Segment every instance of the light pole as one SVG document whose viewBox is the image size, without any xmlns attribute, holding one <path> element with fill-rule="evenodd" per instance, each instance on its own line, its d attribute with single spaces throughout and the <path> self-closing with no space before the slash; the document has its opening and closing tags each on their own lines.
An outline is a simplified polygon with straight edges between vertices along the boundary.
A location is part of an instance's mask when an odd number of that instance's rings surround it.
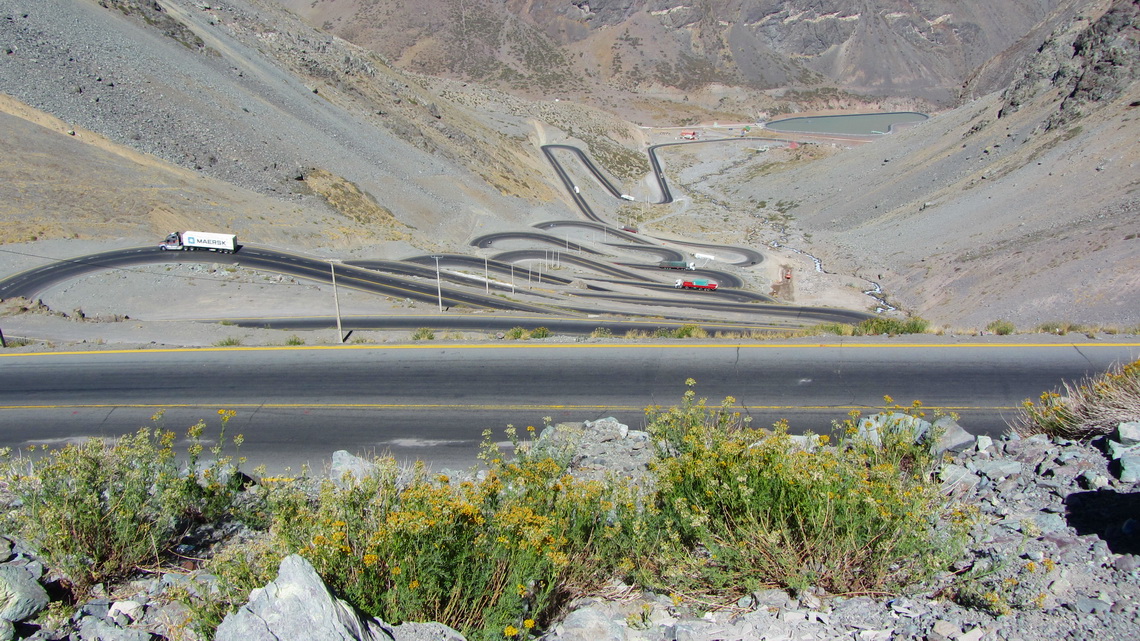
<svg viewBox="0 0 1140 641">
<path fill-rule="evenodd" d="M 440 274 L 439 261 L 442 256 L 438 255 L 432 255 L 432 258 L 435 259 L 436 266 L 437 286 L 437 292 L 439 308 L 439 312 L 443 312 L 441 283 Z"/>
<path fill-rule="evenodd" d="M 340 261 L 336 259 L 330 259 L 330 264 L 331 276 L 334 293 L 334 304 L 336 313 L 337 333 L 337 339 L 339 343 L 344 343 L 344 336 L 342 326 L 341 317 L 335 271 L 335 264 Z"/>
</svg>

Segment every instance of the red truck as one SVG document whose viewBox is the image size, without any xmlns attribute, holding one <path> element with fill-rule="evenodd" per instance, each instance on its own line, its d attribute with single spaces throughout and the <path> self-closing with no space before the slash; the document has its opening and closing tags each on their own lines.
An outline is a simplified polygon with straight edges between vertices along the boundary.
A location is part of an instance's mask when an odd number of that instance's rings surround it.
<svg viewBox="0 0 1140 641">
<path fill-rule="evenodd" d="M 718 289 L 718 284 L 715 282 L 707 280 L 692 280 L 678 279 L 675 284 L 676 288 L 692 289 L 712 291 Z"/>
</svg>

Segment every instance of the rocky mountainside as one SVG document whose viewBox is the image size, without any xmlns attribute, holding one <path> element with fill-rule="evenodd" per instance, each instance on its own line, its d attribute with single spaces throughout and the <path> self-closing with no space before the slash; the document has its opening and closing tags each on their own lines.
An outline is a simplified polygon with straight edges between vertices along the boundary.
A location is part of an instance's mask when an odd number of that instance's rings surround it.
<svg viewBox="0 0 1140 641">
<path fill-rule="evenodd" d="M 736 160 L 708 161 L 705 171 L 688 176 L 695 190 L 718 202 L 768 204 L 752 216 L 769 220 L 778 215 L 770 203 L 783 203 L 796 234 L 784 240 L 821 258 L 825 269 L 858 274 L 880 283 L 897 304 L 948 326 L 982 327 L 1002 317 L 1024 328 L 1050 322 L 1135 324 L 1140 301 L 1140 225 L 1137 193 L 1140 85 L 1137 81 L 1140 57 L 1140 5 L 1133 0 L 1089 2 L 1076 17 L 1053 30 L 1011 73 L 1015 79 L 1005 91 L 981 96 L 912 128 L 886 136 L 872 144 L 836 153 L 829 145 L 813 145 L 796 164 L 730 171 L 726 167 Z"/>
<path fill-rule="evenodd" d="M 225 226 L 245 236 L 279 244 L 349 248 L 410 240 L 422 248 L 462 246 L 472 228 L 528 219 L 553 199 L 539 151 L 527 143 L 526 109 L 502 109 L 493 119 L 388 66 L 375 55 L 308 27 L 273 3 L 241 0 L 205 4 L 172 0 L 48 0 L 34 5 L 4 0 L 0 2 L 0 93 L 8 95 L 2 119 L 5 180 L 0 188 L 6 242 L 46 237 L 125 234 L 150 238 L 197 225 Z M 343 189 L 362 194 L 363 206 L 347 213 L 330 202 Z"/>
<path fill-rule="evenodd" d="M 31 6 L 15 0 L 0 0 L 0 243 L 51 238 L 125 238 L 150 242 L 176 229 L 223 227 L 256 242 L 341 257 L 397 258 L 441 250 L 467 252 L 473 236 L 573 216 L 573 208 L 538 147 L 551 141 L 580 145 L 633 193 L 647 193 L 645 144 L 676 139 L 673 131 L 638 128 L 630 119 L 635 115 L 651 124 L 753 122 L 758 113 L 822 104 L 835 108 L 866 108 L 871 99 L 833 90 L 783 95 L 720 85 L 681 94 L 656 82 L 611 82 L 613 65 L 580 77 L 592 88 L 609 88 L 601 109 L 565 99 L 532 100 L 473 83 L 403 71 L 438 43 L 426 37 L 407 50 L 379 54 L 328 33 L 375 24 L 353 18 L 355 10 L 393 11 L 380 26 L 403 25 L 395 3 L 309 2 L 296 10 L 328 10 L 323 30 L 305 23 L 276 0 L 44 0 Z M 947 48 L 938 57 L 958 71 L 944 89 L 963 83 L 967 102 L 924 123 L 858 147 L 846 139 L 760 154 L 765 145 L 700 145 L 662 152 L 663 162 L 679 202 L 636 212 L 653 232 L 758 247 L 776 243 L 817 256 L 827 271 L 849 275 L 852 296 L 876 280 L 896 306 L 950 327 L 976 328 L 1003 317 L 1024 327 L 1055 320 L 1134 326 L 1140 289 L 1135 185 L 1137 76 L 1136 1 L 1122 0 L 1003 3 L 986 9 L 980 4 L 914 3 Z M 665 61 L 694 44 L 691 9 L 633 2 L 556 5 L 439 2 L 420 10 L 434 33 L 446 34 L 455 10 L 470 28 L 503 34 L 495 17 L 510 8 L 515 30 L 587 67 L 601 51 L 591 39 L 612 38 L 629 73 L 633 53 Z M 811 66 L 860 50 L 858 36 L 919 19 L 897 7 L 866 2 L 857 21 L 821 2 L 805 8 L 778 3 L 730 5 L 770 39 L 747 50 L 786 56 L 754 68 L 795 75 L 824 73 Z M 808 34 L 861 25 L 843 44 L 811 49 Z M 508 65 L 486 79 L 522 79 L 531 88 L 546 86 L 523 68 Z M 654 25 L 686 45 L 634 35 L 633 24 Z M 985 33 L 999 54 L 970 74 Z M 544 61 L 541 47 L 532 54 L 504 39 L 499 44 L 521 60 Z M 886 108 L 914 108 L 921 98 L 879 100 Z M 969 64 L 952 47 L 973 32 Z M 1000 48 L 995 25 L 1016 24 Z M 436 70 L 463 70 L 445 56 Z M 963 30 L 964 16 L 990 26 Z M 881 51 L 907 48 L 887 38 Z M 797 37 L 805 53 L 788 58 Z M 604 204 L 615 221 L 623 210 Z"/>
<path fill-rule="evenodd" d="M 701 88 L 719 84 L 757 90 L 790 89 L 808 92 L 825 86 L 868 95 L 919 98 L 945 105 L 956 101 L 961 85 L 975 69 L 1042 24 L 1051 24 L 1072 11 L 1075 0 L 946 1 L 858 0 L 703 0 L 695 3 L 672 0 L 601 0 L 556 3 L 447 1 L 415 4 L 389 0 L 278 0 L 316 25 L 385 56 L 403 69 L 492 83 L 535 95 L 588 95 L 608 88 L 637 91 L 662 90 L 699 95 Z"/>
</svg>

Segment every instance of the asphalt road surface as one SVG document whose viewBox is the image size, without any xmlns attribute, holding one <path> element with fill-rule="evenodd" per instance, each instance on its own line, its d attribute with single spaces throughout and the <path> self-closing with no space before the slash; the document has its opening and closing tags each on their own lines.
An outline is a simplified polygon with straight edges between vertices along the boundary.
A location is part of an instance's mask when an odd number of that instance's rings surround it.
<svg viewBox="0 0 1140 641">
<path fill-rule="evenodd" d="M 0 445 L 16 447 L 94 436 L 116 436 L 149 424 L 152 414 L 165 408 L 164 426 L 181 433 L 201 417 L 216 430 L 218 409 L 237 410 L 230 429 L 246 436 L 242 454 L 275 470 L 309 464 L 317 468 L 338 448 L 360 453 L 390 452 L 400 458 L 425 460 L 434 466 L 466 467 L 474 463 L 482 430 L 543 425 L 543 420 L 576 421 L 613 416 L 634 428 L 643 428 L 646 406 L 678 404 L 688 377 L 697 380 L 696 392 L 716 404 L 728 395 L 759 427 L 787 417 L 794 431 L 825 431 L 851 409 L 872 412 L 883 406 L 883 394 L 906 406 L 913 400 L 959 413 L 964 427 L 975 432 L 1000 433 L 1023 399 L 1140 356 L 1140 343 L 1041 345 L 920 344 L 895 341 L 883 343 L 809 344 L 562 344 L 357 346 L 340 348 L 247 348 L 0 355 Z"/>
</svg>

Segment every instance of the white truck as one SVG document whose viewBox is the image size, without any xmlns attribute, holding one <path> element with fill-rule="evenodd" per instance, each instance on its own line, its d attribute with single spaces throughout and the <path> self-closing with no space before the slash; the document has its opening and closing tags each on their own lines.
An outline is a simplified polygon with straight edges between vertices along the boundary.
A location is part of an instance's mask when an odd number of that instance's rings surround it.
<svg viewBox="0 0 1140 641">
<path fill-rule="evenodd" d="M 234 253 L 237 249 L 237 242 L 236 235 L 191 231 L 183 231 L 181 232 L 173 232 L 158 246 L 162 250 L 206 250 L 227 253 Z"/>
</svg>

